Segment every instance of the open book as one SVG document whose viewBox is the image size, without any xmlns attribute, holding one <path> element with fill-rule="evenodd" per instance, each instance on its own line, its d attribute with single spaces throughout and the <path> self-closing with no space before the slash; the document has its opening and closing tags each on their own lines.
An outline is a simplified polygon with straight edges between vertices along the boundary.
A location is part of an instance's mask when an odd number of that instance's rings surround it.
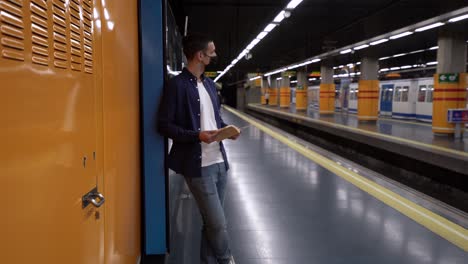
<svg viewBox="0 0 468 264">
<path fill-rule="evenodd" d="M 240 134 L 240 129 L 233 125 L 229 125 L 221 129 L 219 129 L 219 131 L 215 138 L 215 141 L 219 141 L 218 142 L 236 135 Z"/>
</svg>

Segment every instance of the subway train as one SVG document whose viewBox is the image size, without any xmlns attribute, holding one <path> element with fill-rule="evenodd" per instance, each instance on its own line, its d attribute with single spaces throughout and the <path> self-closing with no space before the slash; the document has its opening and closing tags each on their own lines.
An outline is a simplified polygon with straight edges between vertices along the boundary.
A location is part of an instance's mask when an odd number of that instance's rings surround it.
<svg viewBox="0 0 468 264">
<path fill-rule="evenodd" d="M 434 78 L 427 77 L 423 78 L 404 79 L 380 81 L 379 103 L 378 107 L 379 111 L 379 116 L 386 117 L 390 117 L 396 119 L 415 120 L 425 122 L 432 122 L 432 104 L 434 89 Z M 356 114 L 358 106 L 358 96 L 359 92 L 358 83 L 354 82 L 349 84 L 349 88 L 347 92 L 343 89 L 341 89 L 340 84 L 336 84 L 335 109 L 338 111 L 346 111 L 350 113 Z M 308 87 L 308 104 L 311 109 L 319 109 L 319 85 L 313 85 Z M 347 94 L 342 94 L 344 90 Z"/>
</svg>

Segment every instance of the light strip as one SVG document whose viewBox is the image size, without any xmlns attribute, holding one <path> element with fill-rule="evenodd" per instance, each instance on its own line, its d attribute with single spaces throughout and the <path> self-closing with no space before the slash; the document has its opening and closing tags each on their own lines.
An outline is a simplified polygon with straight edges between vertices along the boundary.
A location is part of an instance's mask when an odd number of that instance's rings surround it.
<svg viewBox="0 0 468 264">
<path fill-rule="evenodd" d="M 397 39 L 407 36 L 411 35 L 415 32 L 408 31 L 407 32 L 401 33 L 390 37 L 390 39 L 395 40 L 393 39 Z"/>
<path fill-rule="evenodd" d="M 352 52 L 352 49 L 348 49 L 340 51 L 340 54 L 346 54 Z"/>
<path fill-rule="evenodd" d="M 255 38 L 261 40 L 268 34 L 268 32 L 264 32 L 264 31 L 260 33 L 259 33 L 257 37 Z"/>
<path fill-rule="evenodd" d="M 268 25 L 267 25 L 263 31 L 268 32 L 270 32 L 278 25 L 274 24 L 270 24 Z"/>
<path fill-rule="evenodd" d="M 252 81 L 262 78 L 262 76 L 258 76 L 254 77 L 249 79 L 251 81 Z"/>
<path fill-rule="evenodd" d="M 400 53 L 402 54 L 398 54 L 391 56 L 394 58 L 395 58 L 407 55 L 407 53 Z"/>
<path fill-rule="evenodd" d="M 286 8 L 287 9 L 293 9 L 297 7 L 303 0 L 293 0 L 291 1 L 290 1 Z"/>
<path fill-rule="evenodd" d="M 448 22 L 455 22 L 466 19 L 468 18 L 468 14 L 467 14 L 460 16 L 450 19 Z"/>
<path fill-rule="evenodd" d="M 354 48 L 354 50 L 359 50 L 369 47 L 369 45 L 365 44 Z"/>
<path fill-rule="evenodd" d="M 370 43 L 371 46 L 372 44 L 372 46 L 387 42 L 390 40 L 388 39 L 385 38 L 385 39 L 378 40 Z"/>
<path fill-rule="evenodd" d="M 285 18 L 286 11 L 285 10 L 281 10 L 271 23 L 270 23 L 265 27 L 263 31 L 259 33 L 255 39 L 240 53 L 237 58 L 233 60 L 231 64 L 227 67 L 225 69 L 221 74 L 217 76 L 214 80 L 216 82 L 226 73 L 240 60 L 256 45 L 270 32 Z M 285 9 L 289 9 L 290 10 L 295 8 L 304 0 L 293 0 L 288 3 L 288 4 Z"/>
<path fill-rule="evenodd" d="M 419 28 L 414 31 L 419 32 L 420 32 L 430 29 L 442 26 L 443 25 L 445 25 L 445 23 L 439 22 L 437 23 L 436 23 L 426 26 Z"/>
<path fill-rule="evenodd" d="M 285 18 L 284 13 L 285 15 L 285 11 L 283 10 L 274 18 L 273 22 L 278 23 L 279 23 Z"/>
</svg>

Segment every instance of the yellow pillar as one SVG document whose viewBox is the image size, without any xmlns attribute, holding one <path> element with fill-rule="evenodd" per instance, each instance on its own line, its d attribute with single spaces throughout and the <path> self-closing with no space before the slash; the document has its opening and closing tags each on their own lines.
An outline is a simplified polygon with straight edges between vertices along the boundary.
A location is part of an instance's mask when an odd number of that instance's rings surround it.
<svg viewBox="0 0 468 264">
<path fill-rule="evenodd" d="M 307 94 L 305 89 L 303 88 L 305 87 L 301 87 L 301 90 L 298 90 L 298 88 L 296 88 L 296 110 L 306 110 L 307 108 Z"/>
<path fill-rule="evenodd" d="M 277 88 L 273 87 L 274 88 L 270 88 L 269 91 L 270 96 L 269 101 L 269 105 L 273 106 L 277 106 L 278 105 Z"/>
<path fill-rule="evenodd" d="M 433 109 L 433 116 L 432 129 L 434 133 L 449 134 L 453 134 L 455 130 L 455 124 L 447 122 L 447 113 L 448 109 L 466 108 L 466 73 L 459 73 L 457 82 L 441 82 L 440 75 L 443 75 L 442 79 L 446 78 L 447 74 L 434 74 L 434 86 Z"/>
<path fill-rule="evenodd" d="M 378 110 L 379 88 L 379 80 L 359 80 L 358 107 L 358 120 L 366 121 L 370 121 L 370 120 L 374 121 L 378 119 Z"/>
<path fill-rule="evenodd" d="M 335 84 L 331 83 L 327 84 L 322 83 L 321 85 L 320 83 L 320 94 L 319 109 L 319 113 L 322 114 L 327 114 L 334 113 L 335 103 L 334 105 L 335 95 Z"/>
</svg>

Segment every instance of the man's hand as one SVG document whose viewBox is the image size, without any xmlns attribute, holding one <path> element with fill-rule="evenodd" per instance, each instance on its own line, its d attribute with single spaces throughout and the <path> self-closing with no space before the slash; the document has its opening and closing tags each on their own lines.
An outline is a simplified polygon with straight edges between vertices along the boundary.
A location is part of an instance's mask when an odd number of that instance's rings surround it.
<svg viewBox="0 0 468 264">
<path fill-rule="evenodd" d="M 218 133 L 218 130 L 212 130 L 208 131 L 203 131 L 199 133 L 199 137 L 200 141 L 204 142 L 205 143 L 209 144 L 215 141 L 215 137 Z"/>
</svg>

